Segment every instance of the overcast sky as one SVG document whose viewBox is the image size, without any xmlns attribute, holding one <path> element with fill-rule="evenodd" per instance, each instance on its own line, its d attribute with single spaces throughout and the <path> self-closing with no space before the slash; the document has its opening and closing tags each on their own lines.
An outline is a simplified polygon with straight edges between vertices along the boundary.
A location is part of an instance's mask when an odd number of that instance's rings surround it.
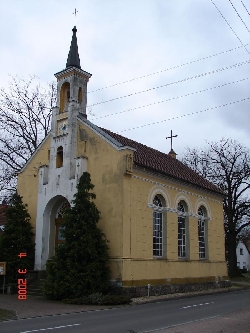
<svg viewBox="0 0 250 333">
<path fill-rule="evenodd" d="M 170 140 L 165 140 L 171 131 L 179 136 L 173 140 L 173 147 L 180 159 L 186 147 L 204 147 L 207 141 L 218 141 L 223 137 L 234 138 L 250 149 L 250 0 L 81 0 L 14 0 L 10 1 L 0 0 L 0 87 L 7 88 L 10 74 L 26 78 L 30 75 L 37 75 L 41 83 L 45 84 L 54 80 L 54 74 L 65 68 L 72 35 L 72 28 L 76 23 L 79 53 L 82 69 L 92 74 L 88 87 L 88 105 L 95 117 L 89 115 L 88 119 L 97 125 L 118 133 L 164 152 L 168 153 L 170 149 Z M 78 12 L 76 22 L 73 13 L 76 7 Z"/>
</svg>

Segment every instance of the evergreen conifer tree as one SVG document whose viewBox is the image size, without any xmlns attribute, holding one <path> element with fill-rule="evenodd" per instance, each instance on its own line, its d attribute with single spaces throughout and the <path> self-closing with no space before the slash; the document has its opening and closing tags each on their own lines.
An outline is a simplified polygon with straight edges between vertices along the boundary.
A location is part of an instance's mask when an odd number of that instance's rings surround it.
<svg viewBox="0 0 250 333">
<path fill-rule="evenodd" d="M 97 226 L 100 217 L 100 213 L 92 200 L 96 198 L 95 194 L 90 191 L 95 187 L 91 182 L 89 173 L 85 172 L 80 178 L 77 187 L 77 192 L 74 197 L 73 206 L 65 213 L 62 233 L 65 238 L 64 244 L 59 246 L 56 250 L 55 256 L 49 260 L 46 267 L 47 273 L 47 277 L 44 286 L 44 294 L 47 298 L 54 299 L 75 298 L 89 295 L 98 292 L 105 292 L 108 287 L 110 274 L 109 267 L 109 261 L 107 241 L 104 234 Z"/>
<path fill-rule="evenodd" d="M 32 227 L 30 223 L 30 216 L 27 210 L 27 205 L 23 204 L 21 196 L 16 193 L 14 193 L 10 201 L 10 205 L 6 211 L 5 216 L 5 227 L 3 232 L 0 238 L 0 261 L 7 261 L 6 272 L 6 282 L 9 283 L 17 284 L 17 279 L 21 277 L 18 272 L 19 269 L 24 269 L 28 270 L 33 269 L 34 265 L 34 261 L 35 245 L 33 240 L 34 234 L 32 231 Z M 21 253 L 27 253 L 26 257 L 21 257 L 17 256 Z"/>
</svg>

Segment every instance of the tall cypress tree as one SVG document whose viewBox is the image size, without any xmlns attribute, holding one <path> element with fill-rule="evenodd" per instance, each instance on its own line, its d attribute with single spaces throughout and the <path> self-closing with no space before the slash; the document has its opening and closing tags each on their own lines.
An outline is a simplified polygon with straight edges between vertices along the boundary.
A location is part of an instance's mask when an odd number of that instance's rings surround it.
<svg viewBox="0 0 250 333">
<path fill-rule="evenodd" d="M 47 273 L 47 278 L 44 285 L 44 293 L 46 297 L 52 299 L 75 298 L 89 295 L 98 292 L 105 292 L 108 287 L 110 275 L 108 249 L 106 237 L 98 227 L 97 224 L 100 218 L 100 214 L 93 200 L 97 197 L 92 191 L 94 186 L 91 182 L 89 173 L 85 172 L 81 177 L 77 186 L 77 192 L 74 197 L 73 206 L 68 210 L 64 216 L 63 230 L 62 233 L 65 238 L 65 243 L 59 246 L 56 250 L 55 256 L 49 260 L 46 267 Z"/>
<path fill-rule="evenodd" d="M 3 232 L 0 238 L 0 261 L 7 261 L 6 272 L 6 281 L 9 283 L 17 283 L 17 279 L 21 277 L 18 273 L 18 269 L 33 269 L 34 265 L 34 261 L 35 245 L 33 239 L 34 235 L 30 221 L 30 216 L 27 210 L 27 205 L 23 204 L 21 196 L 16 193 L 15 192 L 10 201 L 10 205 L 6 211 L 5 216 L 5 227 Z M 18 255 L 25 252 L 27 254 L 26 257 L 19 257 Z"/>
</svg>

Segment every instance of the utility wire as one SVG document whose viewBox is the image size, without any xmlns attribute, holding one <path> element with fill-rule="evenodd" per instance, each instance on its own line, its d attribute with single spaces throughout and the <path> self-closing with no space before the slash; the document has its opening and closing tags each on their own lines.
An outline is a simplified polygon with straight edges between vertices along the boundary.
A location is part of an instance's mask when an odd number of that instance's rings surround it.
<svg viewBox="0 0 250 333">
<path fill-rule="evenodd" d="M 175 117 L 170 118 L 152 123 L 150 123 L 135 127 L 122 130 L 117 133 L 121 133 L 123 132 L 137 129 L 145 127 L 154 125 L 159 124 L 164 122 L 173 120 L 186 117 L 200 113 L 221 108 L 238 103 L 245 101 L 250 99 L 250 97 L 246 97 L 246 98 L 239 100 L 231 102 L 221 105 L 205 109 L 190 113 Z"/>
<path fill-rule="evenodd" d="M 182 98 L 194 95 L 205 92 L 211 90 L 224 87 L 225 86 L 248 80 L 250 79 L 248 78 L 243 78 L 245 79 L 240 79 L 236 81 L 231 82 L 216 86 L 204 89 L 204 90 L 197 91 L 186 94 L 171 98 L 165 100 L 159 101 L 145 105 L 125 110 L 118 112 L 113 113 L 104 115 L 99 117 L 94 117 L 95 120 L 113 116 L 128 112 L 129 112 L 143 108 L 167 102 L 172 100 L 176 100 Z"/>
<path fill-rule="evenodd" d="M 213 1 L 214 0 L 210 0 L 219 13 L 227 24 L 236 37 L 244 48 L 249 55 L 250 55 L 250 53 L 244 45 L 240 38 L 238 36 L 233 29 L 226 19 L 223 15 L 219 9 Z"/>
<path fill-rule="evenodd" d="M 115 86 L 121 85 L 127 83 L 141 79 L 158 74 L 171 70 L 172 70 L 183 67 L 187 65 L 191 64 L 217 56 L 229 52 L 235 51 L 239 49 L 248 45 L 249 45 L 249 43 L 242 46 L 239 46 L 235 48 L 229 49 L 225 51 L 204 57 L 198 59 L 172 67 L 165 69 L 139 77 L 131 79 L 121 82 L 116 83 L 112 85 L 107 86 L 94 90 L 88 92 L 88 93 L 92 93 L 106 89 L 111 88 Z"/>
<path fill-rule="evenodd" d="M 121 96 L 108 100 L 92 104 L 87 106 L 89 108 L 98 105 L 114 101 L 120 99 L 126 98 L 129 97 L 143 93 L 149 92 L 150 91 L 155 90 L 172 85 L 184 82 L 191 80 L 196 79 L 212 74 L 227 70 L 233 68 L 248 64 L 249 62 L 250 64 L 250 60 L 234 64 L 230 66 L 221 68 L 211 71 L 203 73 L 190 77 L 186 78 L 176 81 L 159 86 L 147 89 L 142 91 L 136 92 L 126 95 Z"/>
<path fill-rule="evenodd" d="M 242 4 L 246 11 L 247 11 L 247 12 L 249 16 L 250 14 L 248 10 L 242 0 L 241 2 Z"/>
<path fill-rule="evenodd" d="M 249 33 L 250 33 L 250 31 L 247 26 L 243 20 L 235 7 L 231 1 L 232 0 L 228 0 L 236 13 L 242 22 Z"/>
</svg>

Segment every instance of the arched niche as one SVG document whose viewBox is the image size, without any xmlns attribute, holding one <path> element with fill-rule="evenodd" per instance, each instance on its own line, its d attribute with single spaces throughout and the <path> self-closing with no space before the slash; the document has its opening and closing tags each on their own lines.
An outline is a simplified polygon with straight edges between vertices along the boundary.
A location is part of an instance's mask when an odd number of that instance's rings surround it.
<svg viewBox="0 0 250 333">
<path fill-rule="evenodd" d="M 68 208 L 70 205 L 65 197 L 60 195 L 58 195 L 50 199 L 48 203 L 47 203 L 43 213 L 43 218 L 42 241 L 42 248 L 41 259 L 42 269 L 45 269 L 46 265 L 46 261 L 55 254 L 55 246 L 56 226 L 55 221 L 61 211 L 63 211 L 63 207 L 67 205 Z"/>
<path fill-rule="evenodd" d="M 60 104 L 59 113 L 60 113 L 64 112 L 66 105 L 69 102 L 70 98 L 70 83 L 68 82 L 64 82 L 62 86 L 60 92 Z"/>
<path fill-rule="evenodd" d="M 63 147 L 61 146 L 57 148 L 56 163 L 56 168 L 61 168 L 63 165 Z"/>
<path fill-rule="evenodd" d="M 79 87 L 78 92 L 78 102 L 81 103 L 82 101 L 82 87 Z"/>
</svg>

